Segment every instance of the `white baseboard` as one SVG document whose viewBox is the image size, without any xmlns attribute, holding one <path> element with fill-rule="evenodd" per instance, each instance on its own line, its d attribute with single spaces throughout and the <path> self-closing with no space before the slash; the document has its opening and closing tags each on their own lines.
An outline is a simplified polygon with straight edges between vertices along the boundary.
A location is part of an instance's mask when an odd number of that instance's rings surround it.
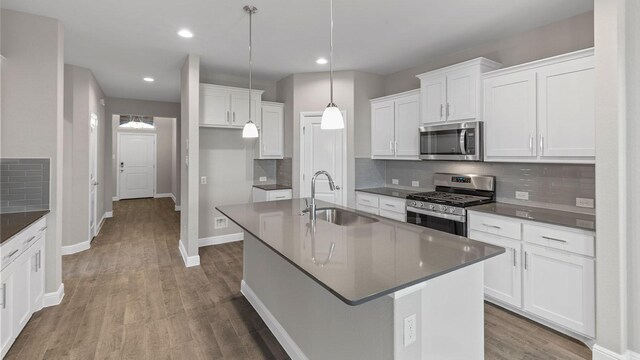
<svg viewBox="0 0 640 360">
<path fill-rule="evenodd" d="M 170 198 L 174 195 L 170 193 L 158 193 L 154 195 L 154 198 Z"/>
<path fill-rule="evenodd" d="M 113 196 L 112 199 L 112 201 L 119 201 L 119 197 L 117 196 Z"/>
<path fill-rule="evenodd" d="M 185 265 L 186 267 L 190 267 L 199 266 L 200 264 L 200 259 L 199 255 L 193 256 L 188 256 L 182 240 L 180 240 L 179 243 L 179 249 Z"/>
<path fill-rule="evenodd" d="M 632 360 L 640 360 L 640 353 L 634 352 L 630 352 L 629 355 L 630 353 L 629 359 Z"/>
<path fill-rule="evenodd" d="M 112 218 L 113 216 L 113 211 L 108 211 L 106 212 L 105 213 L 105 217 L 108 218 Z"/>
<path fill-rule="evenodd" d="M 244 240 L 244 232 L 239 233 L 222 235 L 204 238 L 199 239 L 198 243 L 199 247 L 209 246 L 222 244 L 231 242 L 240 241 Z"/>
<path fill-rule="evenodd" d="M 100 233 L 101 229 L 104 224 L 105 221 L 109 216 L 106 215 L 109 213 L 105 212 L 100 220 L 98 224 L 98 229 L 97 227 L 96 235 Z"/>
<path fill-rule="evenodd" d="M 171 192 L 170 196 L 172 199 L 174 203 L 175 205 L 176 203 L 176 198 L 174 194 L 172 193 Z"/>
<path fill-rule="evenodd" d="M 64 255 L 68 255 L 73 254 L 90 249 L 91 245 L 91 239 L 77 244 L 65 246 L 62 246 L 61 250 L 61 254 Z"/>
<path fill-rule="evenodd" d="M 592 358 L 594 360 L 627 360 L 634 359 L 635 355 L 637 359 L 637 355 L 630 352 L 626 352 L 625 354 L 619 354 L 606 348 L 600 346 L 596 344 L 593 346 L 592 353 L 593 353 Z"/>
<path fill-rule="evenodd" d="M 175 211 L 181 211 L 181 206 L 180 205 L 176 205 L 175 207 Z"/>
<path fill-rule="evenodd" d="M 290 357 L 294 360 L 309 360 L 303 352 L 282 326 L 243 279 L 241 282 L 241 292 L 254 308 L 282 346 Z"/>
<path fill-rule="evenodd" d="M 58 305 L 60 304 L 64 296 L 64 283 L 61 283 L 57 291 L 49 293 L 45 293 L 43 296 L 43 307 L 48 307 Z"/>
</svg>

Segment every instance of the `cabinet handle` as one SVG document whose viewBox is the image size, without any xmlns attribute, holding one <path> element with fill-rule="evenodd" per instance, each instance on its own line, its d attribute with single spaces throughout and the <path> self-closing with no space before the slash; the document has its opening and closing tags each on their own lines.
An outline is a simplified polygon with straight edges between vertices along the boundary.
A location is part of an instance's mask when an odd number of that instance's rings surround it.
<svg viewBox="0 0 640 360">
<path fill-rule="evenodd" d="M 389 143 L 390 152 L 394 153 L 393 152 L 393 143 L 392 139 Z"/>
<path fill-rule="evenodd" d="M 233 123 L 236 123 L 236 118 L 235 114 L 236 114 L 234 110 L 233 115 Z"/>
<path fill-rule="evenodd" d="M 370 200 L 366 199 L 361 199 L 362 202 L 370 203 Z"/>
<path fill-rule="evenodd" d="M 41 269 L 41 250 L 39 250 L 37 254 L 37 269 Z"/>
<path fill-rule="evenodd" d="M 396 140 L 394 144 L 395 148 L 394 146 L 394 153 L 397 154 L 397 149 L 398 143 Z"/>
<path fill-rule="evenodd" d="M 444 105 L 442 104 L 440 104 L 440 118 L 442 118 L 444 114 L 443 115 L 444 111 Z"/>
<path fill-rule="evenodd" d="M 44 227 L 39 230 L 39 231 L 43 231 L 47 229 L 47 226 L 44 226 Z"/>
<path fill-rule="evenodd" d="M 524 265 L 525 270 L 528 270 L 528 254 L 525 250 Z"/>
<path fill-rule="evenodd" d="M 542 135 L 540 135 L 540 147 L 541 155 L 544 155 L 544 136 Z"/>
<path fill-rule="evenodd" d="M 517 267 L 516 250 L 515 248 L 512 249 L 513 259 L 513 266 L 516 267 Z"/>
<path fill-rule="evenodd" d="M 6 309 L 6 283 L 3 283 L 2 286 L 2 308 L 5 309 Z"/>
<path fill-rule="evenodd" d="M 230 113 L 228 110 L 226 113 L 227 123 L 230 123 Z"/>
<path fill-rule="evenodd" d="M 386 203 L 388 204 L 384 204 L 389 207 L 396 208 L 396 206 L 392 204 L 390 204 Z"/>
<path fill-rule="evenodd" d="M 546 236 L 542 236 L 543 239 L 555 241 L 565 243 L 567 243 L 567 241 L 562 239 L 555 238 Z"/>
<path fill-rule="evenodd" d="M 276 196 L 275 199 L 283 199 L 286 197 L 284 196 Z"/>
<path fill-rule="evenodd" d="M 30 238 L 25 242 L 22 244 L 28 244 L 32 242 L 35 238 L 35 236 L 33 236 Z"/>
<path fill-rule="evenodd" d="M 529 148 L 531 153 L 533 154 L 533 135 L 530 135 Z"/>
<path fill-rule="evenodd" d="M 8 254 L 7 258 L 10 258 L 14 255 L 20 250 L 18 249 L 15 250 Z"/>
<path fill-rule="evenodd" d="M 497 229 L 501 229 L 501 227 L 496 225 L 492 225 L 484 223 L 483 224 L 483 225 L 489 227 Z"/>
<path fill-rule="evenodd" d="M 446 109 L 446 113 L 447 119 L 450 115 L 450 105 L 447 101 Z"/>
</svg>

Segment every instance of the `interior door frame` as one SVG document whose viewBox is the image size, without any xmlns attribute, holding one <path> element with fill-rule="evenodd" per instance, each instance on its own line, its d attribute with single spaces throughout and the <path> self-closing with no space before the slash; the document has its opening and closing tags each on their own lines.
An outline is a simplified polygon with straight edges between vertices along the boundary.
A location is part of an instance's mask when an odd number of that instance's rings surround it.
<svg viewBox="0 0 640 360">
<path fill-rule="evenodd" d="M 97 164 L 98 160 L 98 136 L 99 122 L 98 115 L 94 113 L 90 113 L 89 134 L 90 148 L 89 152 L 90 156 L 89 163 L 89 179 L 91 182 L 91 176 L 92 170 L 95 174 L 95 180 L 97 183 L 97 172 L 98 168 Z M 92 194 L 91 187 L 100 185 L 98 184 L 90 183 L 88 204 L 90 210 L 88 215 L 89 221 L 89 240 L 98 235 L 98 225 L 97 204 L 98 192 L 96 187 L 95 191 L 95 198 L 93 206 L 93 230 L 91 227 L 91 192 Z M 94 127 L 95 134 L 95 138 L 91 135 L 92 131 Z M 91 157 L 92 149 L 95 157 L 93 160 Z M 93 124 L 95 119 L 95 125 Z"/>
<path fill-rule="evenodd" d="M 117 142 L 116 170 L 117 174 L 116 179 L 116 192 L 119 200 L 123 199 L 122 198 L 120 192 L 120 170 L 121 148 L 121 139 L 122 135 L 134 135 L 149 136 L 153 137 L 154 142 L 153 151 L 153 198 L 157 195 L 156 189 L 157 165 L 157 133 L 153 133 L 130 131 L 118 131 Z"/>
<path fill-rule="evenodd" d="M 303 131 L 305 122 L 307 118 L 311 118 L 322 117 L 323 112 L 312 111 L 314 112 L 304 111 L 300 112 L 299 131 L 299 151 L 298 153 L 300 161 L 300 168 L 299 181 L 301 198 L 311 189 L 304 189 L 303 185 L 304 183 L 302 165 L 305 158 L 304 134 Z M 346 128 L 343 129 L 343 157 L 341 187 L 342 194 L 341 201 L 341 205 L 346 207 L 348 195 L 350 189 L 348 185 L 347 176 L 347 161 L 348 157 L 347 155 L 348 151 L 347 144 L 347 133 L 348 129 L 347 112 L 346 110 L 341 110 Z M 331 131 L 330 129 L 325 131 Z"/>
</svg>

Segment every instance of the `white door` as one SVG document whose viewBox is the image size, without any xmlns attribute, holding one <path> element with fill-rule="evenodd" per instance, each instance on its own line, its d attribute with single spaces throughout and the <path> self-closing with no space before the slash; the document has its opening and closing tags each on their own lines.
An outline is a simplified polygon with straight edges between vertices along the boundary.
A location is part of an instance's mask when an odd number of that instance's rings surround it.
<svg viewBox="0 0 640 360">
<path fill-rule="evenodd" d="M 588 57 L 543 67 L 538 72 L 538 92 L 539 120 L 542 152 L 541 157 L 595 157 L 595 80 L 594 57 Z"/>
<path fill-rule="evenodd" d="M 232 93 L 231 98 L 231 125 L 234 126 L 243 127 L 245 123 L 249 120 L 249 94 L 247 90 L 246 94 L 245 92 Z M 257 124 L 260 124 L 261 108 L 261 97 L 254 94 L 251 100 L 251 113 L 252 121 Z"/>
<path fill-rule="evenodd" d="M 119 140 L 119 195 L 120 199 L 145 198 L 154 196 L 155 178 L 155 159 L 156 155 L 155 134 L 147 134 L 119 133 Z"/>
<path fill-rule="evenodd" d="M 89 204 L 89 233 L 91 238 L 97 235 L 97 187 L 99 184 L 97 180 L 97 146 L 98 118 L 96 114 L 91 114 L 90 123 L 90 152 L 89 156 L 90 166 L 90 180 L 89 187 L 90 191 L 89 198 L 90 199 Z"/>
<path fill-rule="evenodd" d="M 484 80 L 484 97 L 485 151 L 487 157 L 509 157 L 532 158 L 536 157 L 536 128 L 537 124 L 536 113 L 536 78 L 535 71 L 524 71 L 491 78 Z"/>
<path fill-rule="evenodd" d="M 445 113 L 445 108 L 447 92 L 446 76 L 441 76 L 421 81 L 422 105 L 422 123 L 428 123 L 441 122 L 446 120 Z"/>
<path fill-rule="evenodd" d="M 400 98 L 395 101 L 395 154 L 397 158 L 415 159 L 419 159 L 419 137 L 420 115 L 420 96 L 416 94 Z"/>
<path fill-rule="evenodd" d="M 526 311 L 590 337 L 595 337 L 595 323 L 594 260 L 586 257 L 552 249 L 533 245 L 525 244 L 524 297 L 524 307 Z"/>
<path fill-rule="evenodd" d="M 372 144 L 371 149 L 373 158 L 379 157 L 386 158 L 393 157 L 394 153 L 394 128 L 395 126 L 394 101 L 385 101 L 372 104 L 371 115 L 371 140 Z"/>
<path fill-rule="evenodd" d="M 447 77 L 447 106 L 445 110 L 448 121 L 471 120 L 477 118 L 478 114 L 477 100 L 478 84 L 478 75 L 476 70 L 471 70 L 467 69 L 451 73 Z"/>
<path fill-rule="evenodd" d="M 283 143 L 283 121 L 284 117 L 283 110 L 283 106 L 263 104 L 262 107 L 262 111 L 260 144 L 261 148 L 260 150 L 263 158 L 282 158 L 284 154 Z"/>
<path fill-rule="evenodd" d="M 13 302 L 13 292 L 14 288 L 13 273 L 9 273 L 6 268 L 2 274 L 0 285 L 0 305 L 0 347 L 1 351 L 0 358 L 4 356 L 8 351 L 12 342 L 14 333 Z"/>
<path fill-rule="evenodd" d="M 321 112 L 316 115 L 301 114 L 301 156 L 302 162 L 301 166 L 302 174 L 300 192 L 302 197 L 311 197 L 311 178 L 318 170 L 325 170 L 331 175 L 336 185 L 342 189 L 330 190 L 328 181 L 326 176 L 319 176 L 316 181 L 316 199 L 345 206 L 346 199 L 344 186 L 346 182 L 344 178 L 344 156 L 346 151 L 344 129 L 334 130 L 324 130 L 320 128 L 321 120 Z M 345 124 L 347 123 L 346 113 L 343 113 Z"/>
<path fill-rule="evenodd" d="M 204 125 L 231 125 L 230 100 L 230 95 L 228 91 L 226 91 L 215 89 L 211 89 L 200 87 L 200 123 Z"/>
</svg>

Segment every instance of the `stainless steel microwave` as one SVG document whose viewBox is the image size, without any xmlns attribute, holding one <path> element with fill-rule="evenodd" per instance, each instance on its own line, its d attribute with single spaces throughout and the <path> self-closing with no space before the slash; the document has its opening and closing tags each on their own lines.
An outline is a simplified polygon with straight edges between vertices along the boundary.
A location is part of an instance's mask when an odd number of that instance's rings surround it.
<svg viewBox="0 0 640 360">
<path fill-rule="evenodd" d="M 480 121 L 473 122 L 466 122 L 425 126 L 419 128 L 420 136 L 420 159 L 425 160 L 449 160 L 472 161 L 483 161 L 483 123 Z"/>
</svg>

